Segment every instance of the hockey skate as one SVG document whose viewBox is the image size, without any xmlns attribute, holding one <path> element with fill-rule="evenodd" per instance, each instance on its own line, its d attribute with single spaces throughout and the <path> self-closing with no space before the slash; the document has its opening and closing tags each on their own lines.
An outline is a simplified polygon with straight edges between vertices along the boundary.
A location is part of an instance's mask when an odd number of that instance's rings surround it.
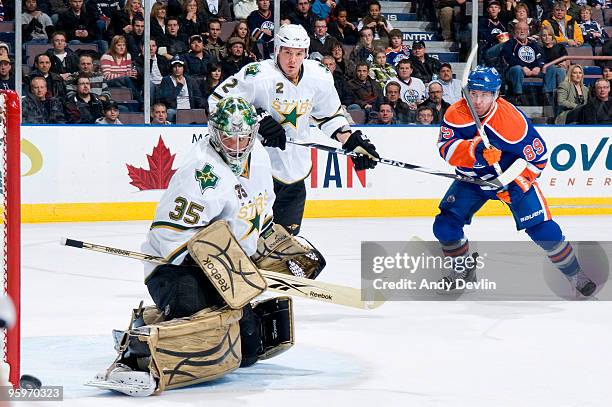
<svg viewBox="0 0 612 407">
<path fill-rule="evenodd" d="M 567 276 L 568 279 L 573 288 L 577 290 L 582 296 L 586 297 L 590 297 L 596 291 L 597 287 L 596 283 L 591 280 L 582 270 L 580 270 L 572 276 Z"/>
<path fill-rule="evenodd" d="M 476 280 L 476 267 L 474 263 L 474 266 L 467 269 L 461 272 L 457 272 L 456 270 L 451 271 L 449 275 L 444 277 L 438 281 L 439 284 L 443 284 L 443 289 L 438 290 L 438 294 L 454 294 L 468 292 L 471 290 L 466 289 L 464 283 L 475 282 Z M 478 253 L 474 253 L 470 256 L 475 259 L 478 257 Z"/>
<path fill-rule="evenodd" d="M 153 394 L 157 387 L 157 383 L 155 379 L 149 372 L 139 371 L 135 371 L 129 367 L 118 362 L 110 371 L 99 372 L 92 381 L 85 383 L 85 385 L 103 389 L 116 391 L 128 395 L 136 397 L 145 397 Z"/>
</svg>

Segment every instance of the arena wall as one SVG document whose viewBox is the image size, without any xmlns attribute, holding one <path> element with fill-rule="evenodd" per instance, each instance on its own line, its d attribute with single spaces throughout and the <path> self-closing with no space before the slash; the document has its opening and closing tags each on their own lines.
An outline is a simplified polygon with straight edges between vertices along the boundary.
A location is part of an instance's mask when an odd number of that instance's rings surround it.
<svg viewBox="0 0 612 407">
<path fill-rule="evenodd" d="M 22 222 L 36 222 L 146 220 L 153 218 L 156 203 L 164 190 L 171 169 L 178 168 L 187 151 L 206 131 L 205 127 L 181 126 L 163 127 L 133 126 L 22 126 Z M 312 150 L 313 171 L 306 181 L 308 196 L 305 217 L 386 217 L 431 216 L 436 215 L 438 202 L 452 181 L 444 178 L 383 165 L 379 165 L 374 171 L 358 174 L 343 156 Z M 604 127 L 547 126 L 538 128 L 549 147 L 549 164 L 539 181 L 554 215 L 585 215 L 612 214 L 612 130 Z M 361 129 L 374 141 L 382 157 L 451 172 L 452 168 L 439 157 L 436 146 L 438 128 L 415 126 L 396 127 L 368 126 Z M 489 202 L 479 214 L 490 216 L 510 213 L 501 202 Z M 322 142 L 334 144 L 313 128 L 313 137 Z"/>
</svg>

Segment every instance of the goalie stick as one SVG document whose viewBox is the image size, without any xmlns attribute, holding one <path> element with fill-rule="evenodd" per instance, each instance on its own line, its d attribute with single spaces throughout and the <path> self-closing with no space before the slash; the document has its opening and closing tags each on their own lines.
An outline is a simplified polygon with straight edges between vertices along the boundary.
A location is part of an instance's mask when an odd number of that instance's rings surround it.
<svg viewBox="0 0 612 407">
<path fill-rule="evenodd" d="M 491 145 L 485 130 L 479 117 L 475 110 L 468 88 L 468 78 L 478 51 L 478 45 L 476 44 L 472 49 L 467 61 L 466 64 L 462 79 L 462 92 L 467 104 L 468 108 L 477 128 L 479 134 L 485 147 L 490 149 Z M 527 162 L 524 159 L 520 158 L 516 160 L 503 173 L 498 162 L 494 164 L 494 168 L 498 176 L 496 179 L 504 178 L 503 186 L 505 186 L 513 181 L 524 171 L 527 166 Z"/>
<path fill-rule="evenodd" d="M 375 300 L 369 301 L 361 299 L 361 290 L 356 288 L 338 285 L 260 269 L 261 274 L 265 277 L 269 290 L 288 295 L 297 296 L 359 309 L 374 309 L 383 304 L 385 300 Z M 159 264 L 168 264 L 167 260 L 162 257 L 96 244 L 68 238 L 61 238 L 60 243 L 62 245 L 104 253 Z"/>
<path fill-rule="evenodd" d="M 448 173 L 416 165 L 394 160 L 384 158 L 372 159 L 380 163 L 397 167 L 448 178 L 460 181 L 471 183 L 482 186 L 486 186 L 496 188 L 502 188 L 506 185 L 511 182 L 519 175 L 522 170 L 517 174 L 505 172 L 496 178 L 488 180 L 485 180 L 455 173 Z M 339 154 L 351 157 L 358 157 L 360 154 L 353 151 L 348 151 L 340 148 L 312 142 L 298 142 L 293 140 L 287 139 L 287 143 L 298 145 Z"/>
</svg>

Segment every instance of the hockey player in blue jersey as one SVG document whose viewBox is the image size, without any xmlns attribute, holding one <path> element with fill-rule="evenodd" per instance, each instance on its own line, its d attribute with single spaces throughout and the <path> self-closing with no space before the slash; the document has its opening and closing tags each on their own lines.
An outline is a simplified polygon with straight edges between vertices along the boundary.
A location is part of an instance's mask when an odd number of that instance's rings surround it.
<svg viewBox="0 0 612 407">
<path fill-rule="evenodd" d="M 573 287 L 584 296 L 591 296 L 596 291 L 596 284 L 582 271 L 571 244 L 566 241 L 560 227 L 552 218 L 545 199 L 536 181 L 547 162 L 547 150 L 545 142 L 527 117 L 513 105 L 498 96 L 502 80 L 495 69 L 479 66 L 469 74 L 467 87 L 475 110 L 492 147 L 486 149 L 465 99 L 460 100 L 449 107 L 441 125 L 438 145 L 440 156 L 456 168 L 457 173 L 487 179 L 497 177 L 494 166 L 497 162 L 503 172 L 516 160 L 521 158 L 527 161 L 527 167 L 516 179 L 501 190 L 455 181 L 448 190 L 439 205 L 440 213 L 436 216 L 433 228 L 434 234 L 441 244 L 444 254 L 452 257 L 469 256 L 469 243 L 463 231 L 464 225 L 470 224 L 473 216 L 488 200 L 501 200 L 508 205 L 514 217 L 517 229 L 523 230 L 544 250 L 551 261 L 569 280 Z M 453 272 L 446 280 L 452 287 L 455 280 L 473 278 L 473 269 L 459 273 Z"/>
</svg>

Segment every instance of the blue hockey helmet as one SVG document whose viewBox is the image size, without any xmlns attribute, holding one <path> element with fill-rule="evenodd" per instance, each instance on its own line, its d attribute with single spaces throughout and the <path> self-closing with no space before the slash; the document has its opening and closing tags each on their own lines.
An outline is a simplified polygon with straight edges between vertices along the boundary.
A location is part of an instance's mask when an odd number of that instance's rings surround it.
<svg viewBox="0 0 612 407">
<path fill-rule="evenodd" d="M 498 92 L 501 86 L 501 79 L 498 71 L 494 68 L 479 65 L 469 74 L 467 86 L 469 90 L 476 90 L 490 92 L 494 93 Z"/>
</svg>

